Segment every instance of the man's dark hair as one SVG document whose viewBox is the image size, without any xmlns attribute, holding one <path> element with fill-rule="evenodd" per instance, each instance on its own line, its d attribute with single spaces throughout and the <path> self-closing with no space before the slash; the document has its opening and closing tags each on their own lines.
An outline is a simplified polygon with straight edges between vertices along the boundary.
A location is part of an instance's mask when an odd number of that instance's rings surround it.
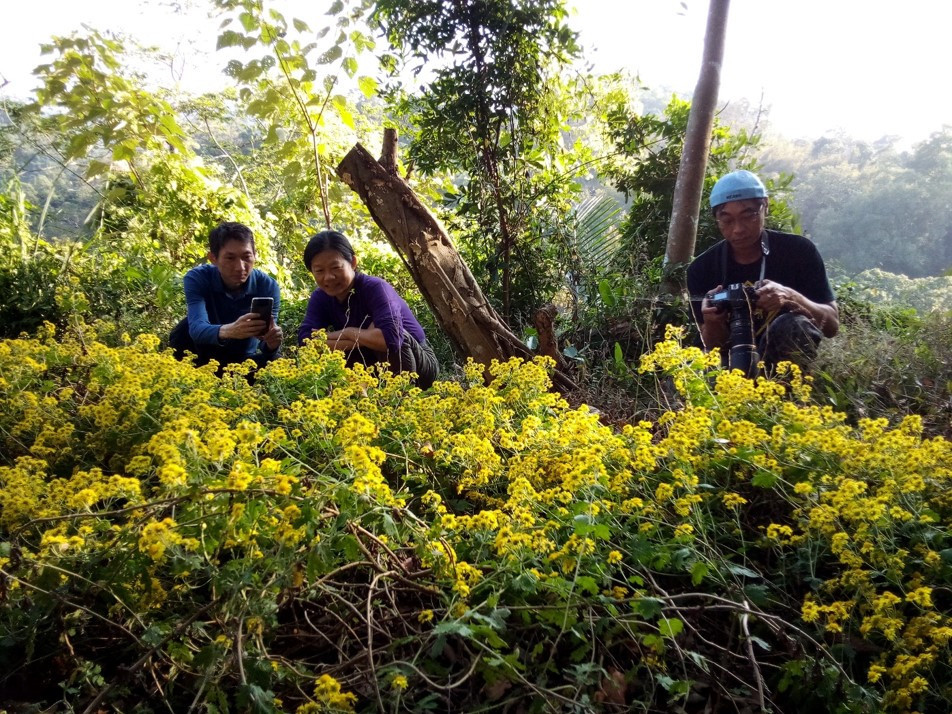
<svg viewBox="0 0 952 714">
<path fill-rule="evenodd" d="M 246 225 L 236 222 L 223 222 L 211 231 L 209 235 L 209 249 L 211 253 L 217 257 L 224 246 L 228 241 L 237 240 L 243 243 L 249 243 L 254 251 L 255 249 L 255 243 L 252 231 Z"/>
<path fill-rule="evenodd" d="M 769 204 L 768 203 L 768 198 L 751 198 L 747 199 L 741 199 L 741 201 L 755 201 L 766 208 Z M 720 204 L 710 209 L 711 215 L 716 219 L 719 211 L 727 204 L 725 202 L 724 204 Z"/>
<path fill-rule="evenodd" d="M 315 256 L 327 250 L 333 250 L 340 254 L 346 261 L 352 262 L 355 256 L 354 249 L 346 237 L 338 231 L 326 230 L 318 233 L 311 237 L 304 251 L 303 260 L 306 269 L 310 271 L 312 262 Z"/>
</svg>

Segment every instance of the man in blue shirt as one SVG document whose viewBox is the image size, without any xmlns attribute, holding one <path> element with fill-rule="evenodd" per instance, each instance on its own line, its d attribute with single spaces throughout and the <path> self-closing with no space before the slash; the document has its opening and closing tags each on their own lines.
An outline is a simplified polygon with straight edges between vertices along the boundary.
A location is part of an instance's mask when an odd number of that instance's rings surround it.
<svg viewBox="0 0 952 714">
<path fill-rule="evenodd" d="M 280 301 L 279 289 L 276 281 L 254 267 L 256 256 L 254 237 L 250 229 L 241 223 L 225 222 L 212 230 L 209 236 L 208 263 L 195 267 L 186 274 L 183 281 L 188 315 L 171 332 L 169 343 L 180 360 L 186 350 L 197 355 L 196 364 L 204 364 L 213 358 L 222 366 L 252 358 L 260 367 L 276 357 L 283 340 L 283 333 L 277 323 Z M 267 322 L 251 311 L 251 300 L 256 297 L 269 297 L 273 299 L 271 318 Z"/>
</svg>

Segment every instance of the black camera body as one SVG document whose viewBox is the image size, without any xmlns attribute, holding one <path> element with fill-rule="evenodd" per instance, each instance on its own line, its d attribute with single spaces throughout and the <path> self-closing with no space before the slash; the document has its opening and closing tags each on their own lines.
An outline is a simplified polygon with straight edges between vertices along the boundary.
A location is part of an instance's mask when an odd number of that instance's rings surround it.
<svg viewBox="0 0 952 714">
<path fill-rule="evenodd" d="M 750 306 L 756 303 L 756 292 L 755 288 L 738 283 L 734 283 L 727 286 L 727 288 L 715 293 L 710 293 L 707 297 L 711 305 L 718 309 L 719 313 L 725 310 L 732 311 L 739 309 L 746 310 L 750 314 Z"/>
<path fill-rule="evenodd" d="M 722 350 L 722 365 L 729 369 L 739 369 L 749 378 L 753 379 L 758 376 L 760 359 L 753 330 L 752 309 L 757 299 L 755 287 L 734 283 L 721 290 L 707 295 L 708 302 L 720 312 L 727 311 L 729 315 L 730 327 L 729 350 Z"/>
</svg>

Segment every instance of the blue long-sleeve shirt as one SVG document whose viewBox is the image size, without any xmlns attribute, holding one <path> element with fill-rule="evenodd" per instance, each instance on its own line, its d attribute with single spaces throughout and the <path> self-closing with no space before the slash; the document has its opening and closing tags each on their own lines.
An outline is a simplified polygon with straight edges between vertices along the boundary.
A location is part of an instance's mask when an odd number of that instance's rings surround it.
<svg viewBox="0 0 952 714">
<path fill-rule="evenodd" d="M 426 340 L 425 333 L 407 304 L 386 280 L 357 272 L 351 290 L 343 303 L 318 288 L 311 295 L 298 336 L 299 345 L 316 330 L 323 329 L 334 331 L 350 327 L 366 329 L 372 325 L 382 331 L 392 363 L 396 365 L 395 356 L 399 356 L 405 333 L 411 334 L 422 345 Z"/>
<path fill-rule="evenodd" d="M 234 322 L 239 317 L 250 312 L 251 300 L 255 297 L 273 297 L 273 320 L 277 323 L 280 304 L 280 294 L 277 282 L 258 269 L 254 269 L 243 287 L 238 292 L 230 294 L 226 289 L 217 266 L 209 263 L 192 268 L 184 277 L 184 289 L 187 307 L 189 334 L 195 344 L 219 348 L 229 355 L 245 358 L 254 355 L 259 349 L 266 354 L 272 352 L 263 341 L 254 337 L 242 339 L 219 339 L 220 326 Z"/>
</svg>

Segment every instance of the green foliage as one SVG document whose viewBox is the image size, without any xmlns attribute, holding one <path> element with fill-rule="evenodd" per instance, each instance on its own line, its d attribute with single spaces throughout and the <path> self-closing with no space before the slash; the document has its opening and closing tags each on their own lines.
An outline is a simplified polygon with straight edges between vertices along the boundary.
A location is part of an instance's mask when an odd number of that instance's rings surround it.
<svg viewBox="0 0 952 714">
<path fill-rule="evenodd" d="M 562 217 L 568 212 L 582 147 L 565 148 L 562 132 L 573 115 L 572 85 L 560 79 L 561 69 L 578 51 L 574 35 L 565 24 L 564 4 L 559 0 L 532 3 L 488 2 L 428 2 L 412 3 L 378 0 L 373 15 L 405 62 L 427 63 L 433 78 L 417 93 L 405 93 L 398 87 L 389 88 L 399 117 L 410 126 L 409 160 L 426 175 L 446 171 L 457 175 L 453 188 L 445 193 L 446 206 L 454 213 L 453 227 L 466 247 L 467 262 L 488 295 L 501 306 L 503 314 L 519 323 L 553 295 L 561 278 L 553 253 L 562 240 Z M 397 56 L 392 55 L 389 65 L 398 67 Z"/>
<path fill-rule="evenodd" d="M 633 113 L 628 97 L 618 96 L 607 113 L 607 131 L 618 153 L 604 172 L 631 203 L 623 228 L 624 243 L 618 255 L 618 267 L 638 275 L 654 260 L 664 255 L 675 187 L 690 110 L 690 102 L 672 96 L 663 116 Z M 753 152 L 762 143 L 759 134 L 744 129 L 732 130 L 715 120 L 698 225 L 696 255 L 721 239 L 706 199 L 717 178 L 730 171 L 741 168 L 757 172 L 761 169 Z M 784 230 L 795 229 L 795 220 L 787 200 L 792 176 L 781 174 L 775 179 L 763 175 L 771 200 L 767 226 Z"/>
<path fill-rule="evenodd" d="M 921 314 L 902 303 L 871 304 L 864 298 L 868 293 L 857 289 L 854 284 L 838 285 L 837 294 L 841 312 L 841 330 L 835 341 L 823 341 L 816 367 L 819 390 L 827 402 L 857 418 L 873 415 L 883 415 L 892 418 L 909 413 L 920 414 L 931 433 L 948 434 L 952 416 L 952 314 L 948 308 Z"/>
<path fill-rule="evenodd" d="M 75 335 L 43 327 L 35 338 L 0 341 L 0 593 L 0 684 L 17 702 L 76 711 L 95 705 L 129 712 L 138 702 L 163 700 L 170 709 L 289 711 L 471 710 L 477 698 L 487 706 L 590 711 L 665 710 L 757 702 L 762 710 L 825 709 L 834 692 L 844 711 L 941 711 L 952 676 L 948 656 L 952 625 L 943 598 L 952 576 L 947 560 L 952 449 L 946 440 L 923 438 L 918 420 L 862 420 L 854 429 L 837 412 L 809 404 L 809 386 L 793 368 L 780 383 L 711 371 L 711 356 L 679 345 L 674 335 L 641 361 L 641 372 L 662 371 L 681 401 L 657 419 L 607 428 L 587 407 L 572 409 L 549 390 L 547 361 L 495 363 L 486 386 L 481 365 L 467 364 L 461 382 L 438 382 L 429 393 L 412 388 L 407 377 L 344 368 L 343 357 L 318 342 L 259 371 L 252 385 L 238 366 L 218 379 L 212 366 L 197 369 L 156 350 L 158 339 L 145 335 L 108 349 L 90 327 Z"/>
<path fill-rule="evenodd" d="M 323 227 L 345 227 L 337 205 L 347 206 L 347 194 L 329 181 L 335 166 L 357 138 L 359 115 L 351 100 L 338 90 L 340 78 L 355 79 L 365 97 L 374 97 L 377 85 L 371 77 L 357 76 L 359 56 L 376 45 L 362 21 L 368 2 L 334 3 L 327 14 L 335 17 L 333 34 L 330 23 L 315 32 L 300 18 L 287 19 L 280 11 L 257 0 L 217 0 L 216 6 L 227 13 L 218 40 L 218 49 L 237 47 L 259 55 L 247 61 L 232 58 L 224 71 L 240 85 L 238 95 L 246 116 L 261 123 L 260 147 L 249 166 L 266 161 L 274 175 L 273 180 L 281 187 L 282 199 L 264 208 L 279 220 L 283 232 L 303 232 L 312 222 L 312 215 L 320 210 Z"/>
<path fill-rule="evenodd" d="M 65 160 L 85 158 L 97 147 L 107 148 L 108 156 L 97 155 L 88 162 L 85 177 L 90 178 L 109 172 L 112 161 L 124 161 L 134 166 L 140 152 L 171 151 L 188 155 L 187 138 L 171 106 L 165 101 L 141 88 L 141 77 L 129 75 L 123 64 L 123 44 L 93 30 L 82 36 L 57 37 L 43 47 L 44 53 L 58 55 L 48 64 L 42 65 L 34 71 L 42 81 L 30 110 L 37 112 L 45 108 L 56 108 Z"/>
</svg>

